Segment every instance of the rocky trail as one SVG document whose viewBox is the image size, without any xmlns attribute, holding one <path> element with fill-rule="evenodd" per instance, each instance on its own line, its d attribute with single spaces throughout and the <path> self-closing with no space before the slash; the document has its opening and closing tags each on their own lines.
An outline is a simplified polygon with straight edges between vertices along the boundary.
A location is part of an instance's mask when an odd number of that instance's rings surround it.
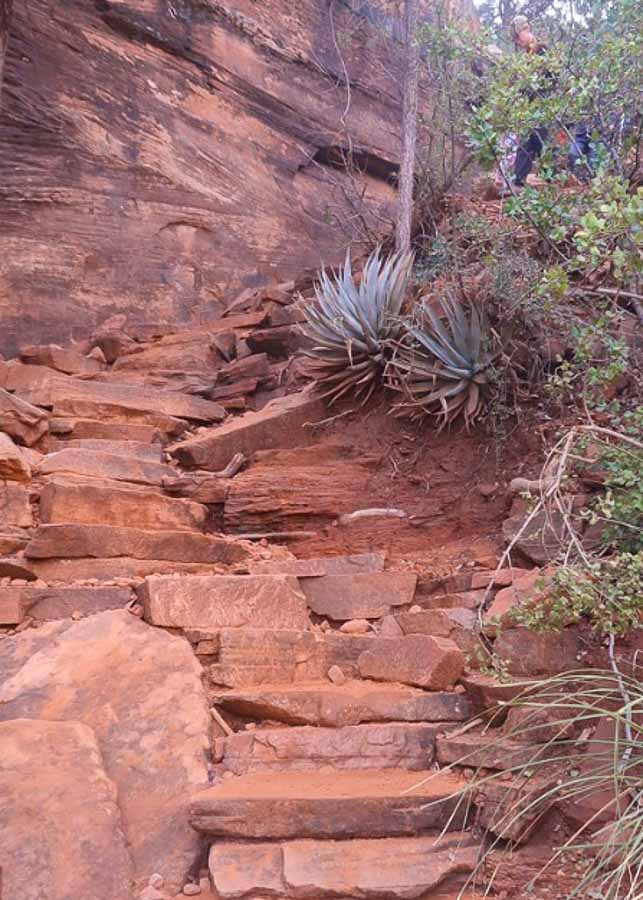
<svg viewBox="0 0 643 900">
<path fill-rule="evenodd" d="M 522 511 L 497 476 L 494 460 L 475 436 L 423 434 L 387 417 L 378 406 L 320 425 L 331 414 L 307 387 L 295 356 L 302 286 L 289 283 L 268 291 L 246 291 L 221 319 L 188 329 L 136 329 L 119 316 L 82 345 L 25 347 L 19 358 L 0 363 L 0 746 L 0 862 L 5 900 L 158 900 L 180 896 L 295 900 L 331 898 L 455 898 L 476 864 L 482 827 L 503 834 L 502 793 L 522 791 L 508 771 L 506 782 L 460 806 L 456 796 L 477 767 L 507 771 L 531 749 L 470 718 L 516 689 L 477 670 L 475 627 L 484 600 L 498 616 L 533 588 L 546 555 L 527 539 L 521 565 L 497 570 L 503 535 Z M 588 656 L 587 643 L 575 632 L 551 638 L 511 627 L 496 638 L 495 652 L 513 676 L 555 672 Z M 516 441 L 514 475 L 525 474 L 539 446 L 530 435 Z M 521 896 L 515 861 L 507 859 L 504 896 Z M 395 517 L 364 516 L 362 510 L 397 509 Z M 557 896 L 548 886 L 534 896 Z"/>
</svg>

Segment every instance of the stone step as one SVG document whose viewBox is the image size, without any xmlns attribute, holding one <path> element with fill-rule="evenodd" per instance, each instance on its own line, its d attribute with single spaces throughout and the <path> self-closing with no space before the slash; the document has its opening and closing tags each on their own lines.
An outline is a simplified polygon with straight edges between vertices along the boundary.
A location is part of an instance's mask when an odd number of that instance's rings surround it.
<svg viewBox="0 0 643 900">
<path fill-rule="evenodd" d="M 94 438 L 73 438 L 68 440 L 58 441 L 54 449 L 58 450 L 65 449 L 77 449 L 103 452 L 123 457 L 132 457 L 149 462 L 161 463 L 162 448 L 160 443 L 150 443 L 137 440 Z"/>
<path fill-rule="evenodd" d="M 376 638 L 373 634 L 360 636 L 334 632 L 322 633 L 310 631 L 282 630 L 261 630 L 255 620 L 252 627 L 222 629 L 218 632 L 186 632 L 186 636 L 195 643 L 197 654 L 213 655 L 216 661 L 208 668 L 211 684 L 236 688 L 270 684 L 318 681 L 325 682 L 332 667 L 342 670 L 337 679 L 359 677 L 358 662 L 360 655 L 371 646 Z"/>
<path fill-rule="evenodd" d="M 333 727 L 379 722 L 458 722 L 467 720 L 472 708 L 464 695 L 454 692 L 428 692 L 400 684 L 379 684 L 372 682 L 351 680 L 341 685 L 313 682 L 294 685 L 266 684 L 260 688 L 214 692 L 211 697 L 213 703 L 234 714 L 257 720 L 266 719 L 293 725 L 313 725 Z"/>
<path fill-rule="evenodd" d="M 472 590 L 442 594 L 433 594 L 429 596 L 416 596 L 414 603 L 427 610 L 434 609 L 442 609 L 453 608 L 473 610 L 477 609 L 483 601 L 485 597 L 485 589 L 479 590 Z"/>
<path fill-rule="evenodd" d="M 29 574 L 13 574 L 13 569 L 25 573 L 24 566 L 14 567 L 11 572 L 3 570 L 8 568 L 8 560 L 0 560 L 0 577 L 8 573 L 14 578 L 38 578 L 48 583 L 72 584 L 76 582 L 91 581 L 110 583 L 115 579 L 128 578 L 133 582 L 137 582 L 150 575 L 168 575 L 211 574 L 217 571 L 225 571 L 225 566 L 248 562 L 243 548 L 239 547 L 239 558 L 235 558 L 235 544 L 230 551 L 231 561 L 218 564 L 187 562 L 158 559 L 137 559 L 127 556 L 107 558 L 48 559 L 28 560 Z"/>
<path fill-rule="evenodd" d="M 339 841 L 297 840 L 280 843 L 254 843 L 218 842 L 210 849 L 209 866 L 212 880 L 217 896 L 223 900 L 256 900 L 269 897 L 279 900 L 391 900 L 423 900 L 440 888 L 440 897 L 455 897 L 478 861 L 479 843 L 463 836 L 431 836 L 418 837 L 344 840 Z"/>
<path fill-rule="evenodd" d="M 37 473 L 41 475 L 62 474 L 79 475 L 104 480 L 121 481 L 160 486 L 164 477 L 174 477 L 176 470 L 163 464 L 94 450 L 70 448 L 50 453 L 41 461 L 37 468 Z"/>
<path fill-rule="evenodd" d="M 205 507 L 192 501 L 166 497 L 153 490 L 134 491 L 118 487 L 118 482 L 107 485 L 101 482 L 74 484 L 53 479 L 43 487 L 40 499 L 40 516 L 42 524 L 60 524 L 71 523 L 128 527 L 134 522 L 138 528 L 149 530 L 175 530 L 197 532 L 204 532 L 208 513 Z"/>
<path fill-rule="evenodd" d="M 91 557 L 95 558 L 128 557 L 139 559 L 202 563 L 219 563 L 230 564 L 248 559 L 249 553 L 243 546 L 222 537 L 212 537 L 184 531 L 157 531 L 99 525 L 56 524 L 40 526 L 25 550 L 25 556 L 30 559 L 62 559 Z"/>
<path fill-rule="evenodd" d="M 195 830 L 208 836 L 266 840 L 302 838 L 348 839 L 358 837 L 384 837 L 412 835 L 446 827 L 457 828 L 463 824 L 466 803 L 456 812 L 458 790 L 466 783 L 452 775 L 426 771 L 414 772 L 387 769 L 366 771 L 288 772 L 267 777 L 263 772 L 224 780 L 219 784 L 196 794 L 190 805 L 190 823 Z"/>
<path fill-rule="evenodd" d="M 448 639 L 421 634 L 412 634 L 397 638 L 379 638 L 359 657 L 358 666 L 361 677 L 381 681 L 400 682 L 432 690 L 447 690 L 453 688 L 464 671 L 465 663 L 463 653 L 454 642 Z"/>
<path fill-rule="evenodd" d="M 441 766 L 460 765 L 471 768 L 481 768 L 499 770 L 508 770 L 529 765 L 535 758 L 540 760 L 561 755 L 561 748 L 553 743 L 549 746 L 532 743 L 522 743 L 503 736 L 497 729 L 492 729 L 488 734 L 470 733 L 455 737 L 443 736 L 437 738 L 436 745 L 437 759 Z"/>
<path fill-rule="evenodd" d="M 320 577 L 301 578 L 301 584 L 311 611 L 340 622 L 358 618 L 378 618 L 388 613 L 395 607 L 410 605 L 413 601 L 418 576 L 412 573 L 379 572 L 374 573 L 343 575 L 324 575 Z"/>
<path fill-rule="evenodd" d="M 244 575 L 214 576 L 189 576 L 181 578 L 163 577 L 149 577 L 138 593 L 145 611 L 145 618 L 151 624 L 165 627 L 197 629 L 238 628 L 243 626 L 306 630 L 310 624 L 306 602 L 297 579 L 291 576 L 265 575 Z"/>
<path fill-rule="evenodd" d="M 380 572 L 384 569 L 385 557 L 383 553 L 373 553 L 357 554 L 346 556 L 323 557 L 310 559 L 273 560 L 257 562 L 253 567 L 253 574 L 285 574 L 303 578 L 310 577 L 332 575 L 347 575 Z"/>
<path fill-rule="evenodd" d="M 215 471 L 223 469 L 235 453 L 241 452 L 250 457 L 254 451 L 273 447 L 290 447 L 310 444 L 312 439 L 311 430 L 303 427 L 305 423 L 318 421 L 326 417 L 326 410 L 322 400 L 305 391 L 287 397 L 257 412 L 250 412 L 205 434 L 179 443 L 170 448 L 174 457 L 183 465 Z"/>
<path fill-rule="evenodd" d="M 101 440 L 152 443 L 159 440 L 159 431 L 152 425 L 122 422 L 123 423 L 81 418 L 71 418 L 52 417 L 49 422 L 51 433 L 60 438 Z"/>
<path fill-rule="evenodd" d="M 213 756 L 224 770 L 238 776 L 258 771 L 271 772 L 314 770 L 324 767 L 353 770 L 399 768 L 410 770 L 427 770 L 434 761 L 436 732 L 444 726 L 421 723 L 391 723 L 387 724 L 368 724 L 338 728 L 303 726 L 246 730 L 215 741 Z"/>
</svg>

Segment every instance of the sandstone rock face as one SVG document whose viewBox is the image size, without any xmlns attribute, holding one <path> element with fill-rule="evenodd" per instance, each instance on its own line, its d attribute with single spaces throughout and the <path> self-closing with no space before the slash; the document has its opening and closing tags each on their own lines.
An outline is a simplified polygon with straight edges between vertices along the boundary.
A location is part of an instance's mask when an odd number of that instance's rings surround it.
<svg viewBox="0 0 643 900">
<path fill-rule="evenodd" d="M 40 515 L 42 524 L 59 524 L 72 522 L 80 524 L 120 526 L 126 528 L 133 524 L 138 528 L 148 530 L 181 530 L 197 532 L 204 530 L 207 512 L 204 506 L 187 500 L 172 499 L 151 491 L 133 491 L 100 484 L 69 484 L 51 481 L 41 490 Z"/>
<path fill-rule="evenodd" d="M 394 607 L 412 604 L 418 576 L 410 573 L 377 573 L 375 574 L 341 575 L 328 575 L 318 578 L 302 578 L 301 582 L 310 608 L 319 615 L 323 615 L 335 620 L 344 621 L 360 618 L 377 618 L 389 612 Z"/>
<path fill-rule="evenodd" d="M 132 864 L 127 851 L 115 785 L 106 773 L 100 748 L 92 729 L 78 722 L 50 722 L 18 718 L 0 723 L 0 797 L 0 863 L 4 896 L 36 900 L 69 900 L 76 897 L 88 900 L 132 900 Z"/>
<path fill-rule="evenodd" d="M 2 104 L 2 129 L 11 130 L 11 151 L 3 156 L 0 179 L 6 193 L 1 216 L 2 247 L 0 277 L 8 288 L 0 313 L 4 325 L 1 351 L 15 351 L 18 345 L 88 335 L 95 324 L 120 311 L 139 321 L 187 322 L 220 311 L 223 292 L 298 274 L 306 267 L 340 260 L 346 238 L 342 229 L 324 219 L 329 206 L 347 218 L 351 208 L 343 193 L 355 191 L 348 176 L 328 163 L 338 142 L 346 99 L 342 62 L 333 45 L 328 8 L 310 0 L 296 4 L 258 5 L 248 0 L 212 4 L 182 3 L 177 10 L 146 0 L 138 3 L 72 4 L 38 0 L 28 13 L 20 3 L 14 6 Z M 393 193 L 388 181 L 398 162 L 399 92 L 395 78 L 378 66 L 379 28 L 360 4 L 342 4 L 334 15 L 338 34 L 360 33 L 360 40 L 344 55 L 353 87 L 349 123 L 364 175 L 358 177 L 357 190 L 367 190 L 367 205 L 388 216 Z M 34 141 L 30 122 L 38 109 L 39 141 Z M 64 248 L 54 247 L 53 235 L 67 234 Z M 31 202 L 38 206 L 39 214 L 23 215 Z"/>
<path fill-rule="evenodd" d="M 175 892 L 183 885 L 187 871 L 197 858 L 198 840 L 187 824 L 186 800 L 197 787 L 207 784 L 206 752 L 208 747 L 209 718 L 200 676 L 200 666 L 185 640 L 151 628 L 125 611 L 104 612 L 78 622 L 43 626 L 43 630 L 54 628 L 55 640 L 45 640 L 36 652 L 27 633 L 12 640 L 14 654 L 21 654 L 20 644 L 26 639 L 31 653 L 13 675 L 5 679 L 0 692 L 0 719 L 28 718 L 83 723 L 95 731 L 107 773 L 116 786 L 126 840 L 134 862 L 136 878 L 145 879 L 158 870 Z M 56 751 L 45 755 L 55 758 Z"/>
<path fill-rule="evenodd" d="M 255 628 L 276 628 L 302 630 L 310 626 L 305 598 L 300 590 L 297 579 L 289 576 L 187 576 L 181 579 L 157 577 L 149 577 L 140 593 L 144 607 L 146 620 L 153 624 L 168 627 L 213 629 L 251 625 Z"/>
<path fill-rule="evenodd" d="M 215 844 L 210 851 L 209 863 L 212 880 L 219 897 L 251 900 L 260 896 L 274 896 L 288 900 L 306 897 L 322 900 L 333 898 L 408 900 L 426 897 L 437 887 L 454 888 L 453 897 L 458 893 L 452 878 L 474 871 L 478 850 L 474 843 L 446 837 L 438 841 L 433 837 L 414 838 L 358 839 L 347 841 L 292 841 L 279 844 L 248 844 L 224 842 Z"/>
<path fill-rule="evenodd" d="M 449 639 L 417 634 L 397 639 L 378 639 L 371 649 L 365 651 L 359 659 L 359 667 L 362 677 L 384 681 L 397 681 L 434 690 L 443 690 L 452 688 L 464 670 L 464 657 L 456 644 Z"/>
<path fill-rule="evenodd" d="M 85 616 L 108 610 L 123 609 L 131 600 L 130 588 L 114 587 L 51 587 L 41 588 L 26 586 L 8 588 L 0 594 L 0 604 L 3 596 L 13 596 L 29 614 L 33 618 L 40 621 L 66 619 L 74 615 Z"/>
</svg>

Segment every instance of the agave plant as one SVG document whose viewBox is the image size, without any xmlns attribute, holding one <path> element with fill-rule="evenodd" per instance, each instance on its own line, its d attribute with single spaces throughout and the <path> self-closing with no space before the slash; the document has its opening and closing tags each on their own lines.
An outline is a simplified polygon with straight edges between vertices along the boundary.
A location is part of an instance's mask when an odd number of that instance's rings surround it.
<svg viewBox="0 0 643 900">
<path fill-rule="evenodd" d="M 407 325 L 405 339 L 396 343 L 396 350 L 387 368 L 389 386 L 403 394 L 403 399 L 393 406 L 394 415 L 416 419 L 428 414 L 437 418 L 440 430 L 462 415 L 467 428 L 473 424 L 483 409 L 489 380 L 488 370 L 492 363 L 495 355 L 483 350 L 481 316 L 476 307 L 471 304 L 469 317 L 459 302 L 445 298 L 442 302 L 443 316 L 439 316 L 429 305 L 425 304 L 415 322 Z"/>
<path fill-rule="evenodd" d="M 399 334 L 400 324 L 399 318 L 413 262 L 412 255 L 395 254 L 384 260 L 378 247 L 370 256 L 364 266 L 359 286 L 355 282 L 352 272 L 350 254 L 347 250 L 345 262 L 337 275 L 330 276 L 323 272 L 315 289 L 317 299 L 304 310 L 307 322 L 301 329 L 312 345 L 302 352 L 312 360 L 309 371 L 331 404 L 347 393 L 353 392 L 365 402 L 370 398 L 383 373 L 390 340 Z"/>
</svg>

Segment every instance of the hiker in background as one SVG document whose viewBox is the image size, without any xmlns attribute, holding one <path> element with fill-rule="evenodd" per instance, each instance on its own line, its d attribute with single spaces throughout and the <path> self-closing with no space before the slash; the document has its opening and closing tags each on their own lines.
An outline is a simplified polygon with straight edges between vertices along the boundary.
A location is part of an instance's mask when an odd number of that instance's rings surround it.
<svg viewBox="0 0 643 900">
<path fill-rule="evenodd" d="M 548 128 L 543 126 L 532 131 L 527 140 L 521 143 L 517 150 L 514 168 L 514 186 L 521 187 L 525 185 L 527 177 L 531 172 L 535 159 L 541 156 L 548 136 Z M 512 36 L 516 50 L 530 54 L 543 55 L 547 50 L 547 45 L 538 42 L 531 30 L 529 22 L 526 16 L 520 15 L 515 17 L 512 23 Z"/>
</svg>

